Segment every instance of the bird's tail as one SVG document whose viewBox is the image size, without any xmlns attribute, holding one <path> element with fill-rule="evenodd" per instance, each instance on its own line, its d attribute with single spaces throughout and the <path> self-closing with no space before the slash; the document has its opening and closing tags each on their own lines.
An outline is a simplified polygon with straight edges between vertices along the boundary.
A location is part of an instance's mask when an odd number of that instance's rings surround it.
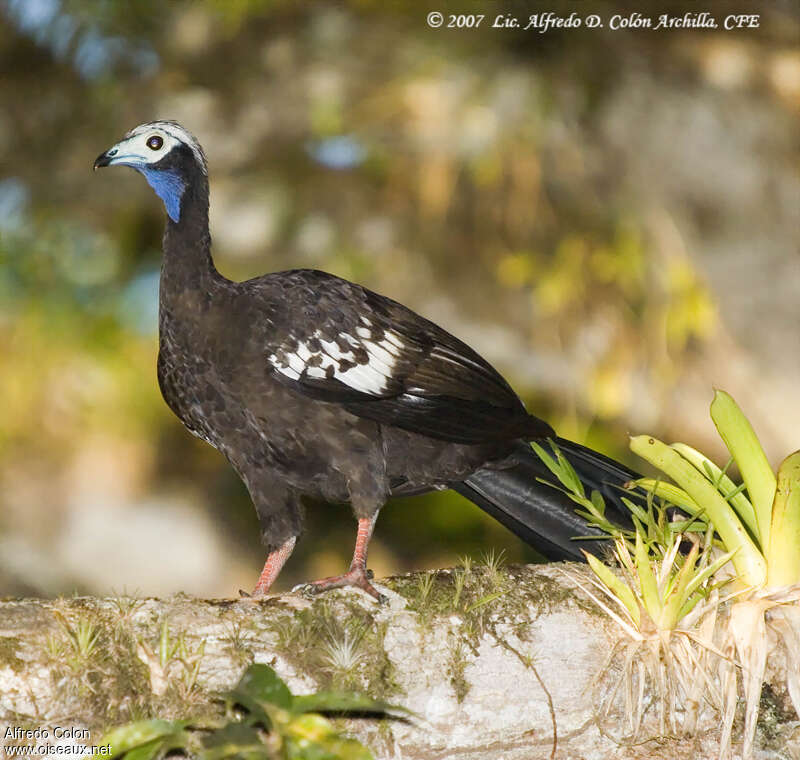
<svg viewBox="0 0 800 760">
<path fill-rule="evenodd" d="M 577 504 L 565 494 L 548 484 L 557 480 L 527 443 L 520 442 L 514 453 L 515 463 L 510 467 L 501 469 L 481 468 L 463 482 L 451 484 L 452 488 L 476 504 L 549 559 L 584 560 L 581 549 L 594 553 L 602 551 L 610 544 L 606 540 L 574 541 L 575 536 L 604 535 L 600 530 L 589 525 L 575 511 Z M 606 503 L 606 515 L 611 521 L 627 528 L 631 523 L 629 511 L 621 501 L 621 485 L 640 476 L 623 465 L 588 448 L 558 437 L 555 441 L 586 487 L 587 496 L 592 490 L 600 491 Z"/>
</svg>

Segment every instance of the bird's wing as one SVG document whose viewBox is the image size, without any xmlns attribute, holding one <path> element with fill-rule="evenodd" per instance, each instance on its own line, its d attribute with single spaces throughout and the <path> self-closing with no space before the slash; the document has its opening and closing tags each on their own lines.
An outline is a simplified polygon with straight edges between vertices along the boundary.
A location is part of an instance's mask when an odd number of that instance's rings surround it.
<svg viewBox="0 0 800 760">
<path fill-rule="evenodd" d="M 394 301 L 339 278 L 319 272 L 300 270 L 282 273 L 283 312 L 285 324 L 274 331 L 267 359 L 278 380 L 310 398 L 339 403 L 355 415 L 448 441 L 463 443 L 482 443 L 524 436 L 541 437 L 554 434 L 547 424 L 528 415 L 522 403 L 500 374 L 473 350 L 441 328 Z"/>
</svg>

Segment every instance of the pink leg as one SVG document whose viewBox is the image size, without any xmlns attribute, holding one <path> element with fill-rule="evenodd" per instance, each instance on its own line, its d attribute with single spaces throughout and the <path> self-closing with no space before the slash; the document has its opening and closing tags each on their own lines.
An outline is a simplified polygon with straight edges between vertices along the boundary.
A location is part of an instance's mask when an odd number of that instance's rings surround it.
<svg viewBox="0 0 800 760">
<path fill-rule="evenodd" d="M 358 520 L 357 538 L 352 561 L 348 572 L 341 575 L 327 578 L 310 583 L 305 587 L 308 591 L 315 593 L 338 587 L 355 586 L 367 592 L 379 601 L 383 601 L 384 597 L 369 583 L 366 566 L 368 546 L 378 515 L 377 511 L 371 518 L 363 518 Z"/>
<path fill-rule="evenodd" d="M 258 597 L 265 596 L 274 582 L 291 553 L 295 545 L 296 537 L 291 537 L 278 548 L 269 554 L 257 583 L 252 593 L 252 597 Z"/>
</svg>

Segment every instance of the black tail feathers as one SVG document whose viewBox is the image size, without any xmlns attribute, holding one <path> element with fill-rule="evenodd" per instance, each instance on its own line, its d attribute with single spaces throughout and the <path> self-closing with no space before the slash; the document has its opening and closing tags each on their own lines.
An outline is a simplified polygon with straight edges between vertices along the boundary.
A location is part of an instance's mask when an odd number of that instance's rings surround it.
<svg viewBox="0 0 800 760">
<path fill-rule="evenodd" d="M 604 535 L 601 531 L 588 525 L 575 511 L 577 505 L 565 494 L 548 484 L 557 480 L 527 443 L 520 442 L 514 453 L 515 462 L 511 467 L 500 469 L 481 468 L 463 482 L 451 484 L 451 488 L 472 501 L 549 559 L 583 561 L 582 549 L 597 554 L 608 548 L 609 541 L 599 540 L 575 541 L 574 536 Z M 557 437 L 556 442 L 585 485 L 587 494 L 594 490 L 601 493 L 606 503 L 606 515 L 611 521 L 626 527 L 631 525 L 629 512 L 621 501 L 621 485 L 640 476 L 623 465 L 588 448 Z"/>
</svg>

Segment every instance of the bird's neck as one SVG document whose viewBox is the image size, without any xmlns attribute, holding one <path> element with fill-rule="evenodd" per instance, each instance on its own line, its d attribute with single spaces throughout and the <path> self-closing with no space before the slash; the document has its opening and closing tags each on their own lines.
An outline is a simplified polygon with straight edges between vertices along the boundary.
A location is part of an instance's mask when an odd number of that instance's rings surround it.
<svg viewBox="0 0 800 760">
<path fill-rule="evenodd" d="M 214 266 L 211 254 L 211 241 L 209 229 L 209 194 L 207 177 L 203 176 L 188 184 L 180 200 L 180 211 L 177 222 L 168 215 L 163 243 L 162 292 L 175 292 L 189 289 L 206 288 L 214 281 L 223 279 Z"/>
</svg>

